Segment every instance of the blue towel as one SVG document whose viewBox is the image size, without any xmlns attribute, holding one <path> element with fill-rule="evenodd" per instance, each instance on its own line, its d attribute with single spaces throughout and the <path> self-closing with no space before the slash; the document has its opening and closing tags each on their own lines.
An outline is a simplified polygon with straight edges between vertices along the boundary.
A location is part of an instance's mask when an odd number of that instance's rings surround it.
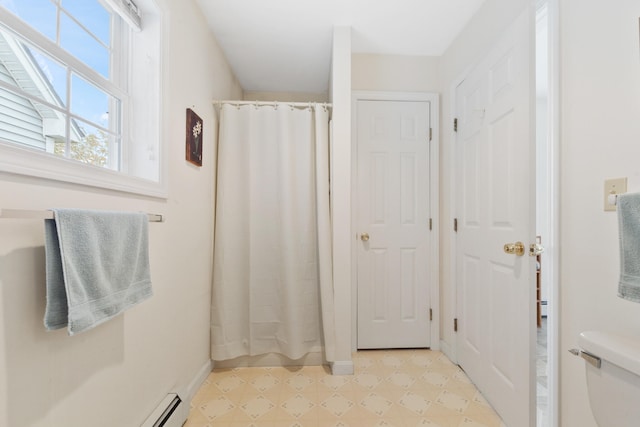
<svg viewBox="0 0 640 427">
<path fill-rule="evenodd" d="M 618 296 L 625 299 L 636 302 L 640 302 L 640 193 L 633 194 L 622 194 L 617 197 L 617 207 L 619 227 L 620 257 L 620 276 L 618 292 Z"/>
<path fill-rule="evenodd" d="M 116 316 L 125 310 L 152 296 L 148 250 L 148 219 L 145 213 L 133 213 L 68 209 L 54 209 L 55 220 L 45 220 L 46 285 L 47 301 L 44 322 L 48 330 L 58 329 L 67 326 L 70 336 L 96 326 Z"/>
</svg>

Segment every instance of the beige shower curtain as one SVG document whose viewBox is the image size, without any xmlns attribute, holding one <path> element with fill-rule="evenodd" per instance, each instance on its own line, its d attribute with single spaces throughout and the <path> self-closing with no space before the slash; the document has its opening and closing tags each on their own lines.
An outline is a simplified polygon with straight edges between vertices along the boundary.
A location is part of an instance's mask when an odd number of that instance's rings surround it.
<svg viewBox="0 0 640 427">
<path fill-rule="evenodd" d="M 334 338 L 329 191 L 329 114 L 325 107 L 316 104 L 301 108 L 285 104 L 275 105 L 234 105 L 226 103 L 220 106 L 220 121 L 214 253 L 214 279 L 212 297 L 211 353 L 214 360 L 224 360 L 247 355 L 279 353 L 293 359 L 299 359 L 307 353 L 324 350 L 327 361 L 333 361 Z"/>
</svg>

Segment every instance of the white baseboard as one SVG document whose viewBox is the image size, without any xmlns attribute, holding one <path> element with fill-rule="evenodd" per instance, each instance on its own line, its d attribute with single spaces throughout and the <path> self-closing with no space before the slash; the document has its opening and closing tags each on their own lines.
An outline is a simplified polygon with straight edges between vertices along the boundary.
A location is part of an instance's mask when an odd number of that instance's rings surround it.
<svg viewBox="0 0 640 427">
<path fill-rule="evenodd" d="M 457 357 L 451 346 L 447 343 L 441 340 L 440 342 L 440 346 L 441 352 L 445 354 L 453 363 L 457 363 Z"/>
<path fill-rule="evenodd" d="M 213 362 L 209 359 L 200 369 L 196 374 L 192 380 L 187 387 L 184 394 L 183 399 L 187 404 L 188 408 L 193 398 L 199 389 L 212 371 L 213 367 Z"/>
<path fill-rule="evenodd" d="M 272 353 L 256 356 L 243 356 L 233 359 L 214 362 L 215 368 L 229 369 L 243 367 L 263 367 L 286 366 L 318 366 L 326 364 L 323 353 L 318 351 L 313 351 L 306 354 L 300 359 L 290 359 L 281 354 Z"/>
<path fill-rule="evenodd" d="M 188 402 L 180 401 L 179 395 L 175 393 L 169 393 L 160 403 L 141 426 L 142 427 L 154 427 L 158 425 L 169 427 L 178 427 L 183 426 L 187 419 L 189 414 L 189 406 Z"/>
<path fill-rule="evenodd" d="M 186 387 L 178 387 L 171 389 L 147 419 L 142 426 L 153 426 L 157 423 L 158 417 L 162 415 L 169 405 L 177 395 L 181 401 L 171 414 L 167 424 L 162 424 L 169 426 L 182 426 L 187 419 L 190 411 L 191 402 L 198 391 L 211 372 L 213 367 L 212 360 L 207 360 Z"/>
<path fill-rule="evenodd" d="M 331 369 L 333 375 L 354 375 L 354 365 L 352 361 L 336 361 L 330 363 Z"/>
</svg>

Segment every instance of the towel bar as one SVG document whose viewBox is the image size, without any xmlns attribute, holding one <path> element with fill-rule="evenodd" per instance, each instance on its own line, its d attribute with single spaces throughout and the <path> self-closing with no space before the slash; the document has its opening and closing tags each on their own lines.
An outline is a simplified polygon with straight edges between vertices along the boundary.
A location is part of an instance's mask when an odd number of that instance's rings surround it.
<svg viewBox="0 0 640 427">
<path fill-rule="evenodd" d="M 0 209 L 0 218 L 25 219 L 54 219 L 54 212 L 47 210 L 31 210 L 9 209 Z M 152 214 L 147 214 L 149 222 L 164 222 L 163 215 L 159 214 Z"/>
</svg>

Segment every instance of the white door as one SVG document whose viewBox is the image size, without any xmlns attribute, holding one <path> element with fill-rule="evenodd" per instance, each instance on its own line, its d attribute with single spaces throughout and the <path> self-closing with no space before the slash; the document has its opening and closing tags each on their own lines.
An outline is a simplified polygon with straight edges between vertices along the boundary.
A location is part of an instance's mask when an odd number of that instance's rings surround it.
<svg viewBox="0 0 640 427">
<path fill-rule="evenodd" d="M 358 242 L 357 257 L 357 348 L 405 348 L 430 346 L 429 294 L 429 251 L 430 247 L 429 210 L 430 101 L 396 101 L 358 100 L 356 108 L 357 144 L 357 184 L 358 188 L 357 223 Z"/>
<path fill-rule="evenodd" d="M 533 355 L 535 291 L 535 258 L 529 256 L 529 245 L 535 242 L 535 176 L 530 111 L 531 88 L 529 20 L 525 12 L 456 90 L 457 117 L 456 160 L 456 205 L 458 229 L 456 236 L 456 264 L 458 325 L 457 344 L 458 362 L 509 427 L 531 426 L 535 415 L 532 388 L 534 372 Z M 524 243 L 524 255 L 505 253 L 504 245 L 518 242 Z"/>
</svg>

